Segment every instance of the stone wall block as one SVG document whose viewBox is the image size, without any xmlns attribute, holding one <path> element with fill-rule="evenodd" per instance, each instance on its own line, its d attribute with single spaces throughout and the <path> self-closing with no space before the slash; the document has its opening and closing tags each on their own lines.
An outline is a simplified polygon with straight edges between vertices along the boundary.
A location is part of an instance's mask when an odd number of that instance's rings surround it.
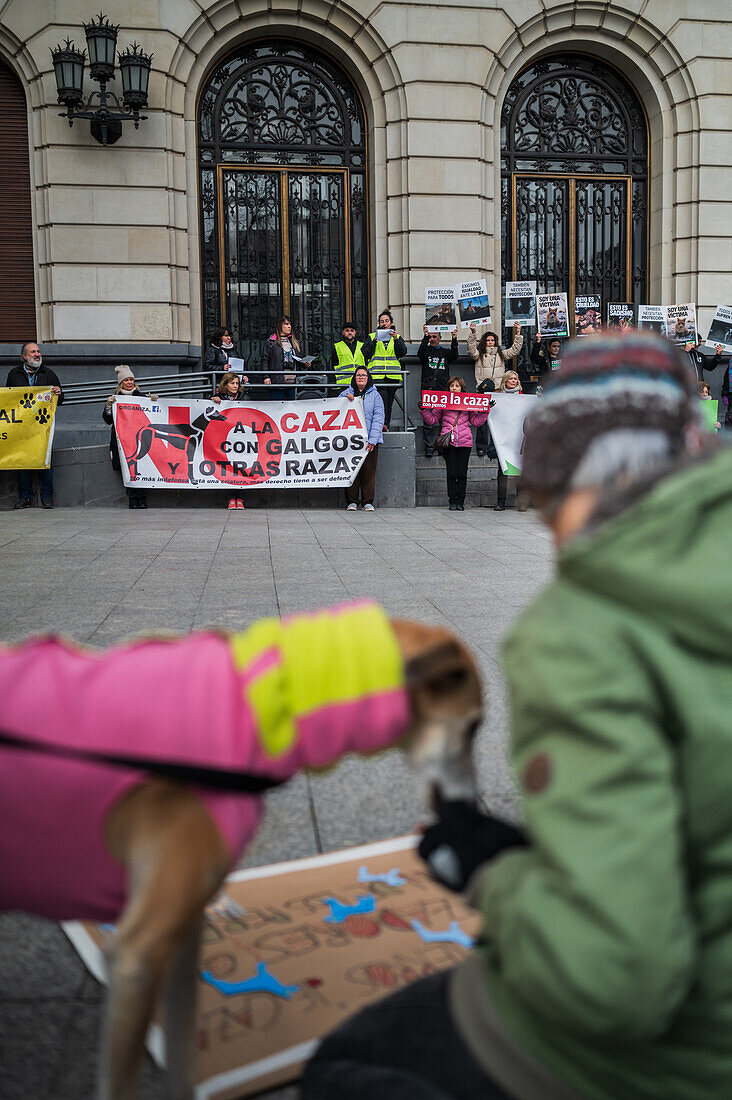
<svg viewBox="0 0 732 1100">
<path fill-rule="evenodd" d="M 136 305 L 129 306 L 130 322 L 130 338 L 134 341 L 167 341 L 172 339 L 172 320 L 170 306 L 161 304 Z"/>
<path fill-rule="evenodd" d="M 126 341 L 131 338 L 130 315 L 130 307 L 126 305 L 96 304 L 60 304 L 52 306 L 54 335 L 55 341 Z M 167 338 L 161 335 L 160 339 Z"/>
</svg>

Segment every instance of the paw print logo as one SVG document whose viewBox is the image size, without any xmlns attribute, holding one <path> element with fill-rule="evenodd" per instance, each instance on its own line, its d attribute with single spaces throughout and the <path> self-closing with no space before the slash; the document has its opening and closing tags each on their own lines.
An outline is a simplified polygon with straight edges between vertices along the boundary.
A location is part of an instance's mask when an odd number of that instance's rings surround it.
<svg viewBox="0 0 732 1100">
<path fill-rule="evenodd" d="M 25 392 L 20 402 L 21 406 L 25 409 L 31 409 L 35 405 L 36 401 L 35 394 Z"/>
<path fill-rule="evenodd" d="M 44 425 L 50 420 L 50 413 L 46 409 L 42 408 L 36 413 L 35 419 L 39 424 Z"/>
</svg>

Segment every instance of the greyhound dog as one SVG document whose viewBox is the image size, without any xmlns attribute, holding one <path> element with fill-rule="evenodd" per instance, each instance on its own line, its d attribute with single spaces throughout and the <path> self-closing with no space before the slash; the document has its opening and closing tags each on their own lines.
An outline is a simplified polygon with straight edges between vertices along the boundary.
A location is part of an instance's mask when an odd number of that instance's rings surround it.
<svg viewBox="0 0 732 1100">
<path fill-rule="evenodd" d="M 370 753 L 400 742 L 409 756 L 426 798 L 475 798 L 470 743 L 482 716 L 481 684 L 473 658 L 464 645 L 446 629 L 388 618 L 377 605 L 366 602 L 306 615 L 259 621 L 240 634 L 200 633 L 181 638 L 140 640 L 102 652 L 86 651 L 51 636 L 0 649 L 0 749 L 0 910 L 23 910 L 55 919 L 88 918 L 119 923 L 108 949 L 109 990 L 99 1072 L 99 1100 L 133 1100 L 146 1032 L 157 1000 L 161 996 L 169 1097 L 192 1100 L 196 966 L 204 910 L 254 834 L 262 811 L 262 792 L 304 769 L 323 769 L 347 752 Z M 38 689 L 38 668 L 43 670 L 43 691 Z"/>
<path fill-rule="evenodd" d="M 126 456 L 128 463 L 131 479 L 136 480 L 138 472 L 138 462 L 148 454 L 154 439 L 159 439 L 175 449 L 185 452 L 189 481 L 195 485 L 193 461 L 197 447 L 201 440 L 208 424 L 213 421 L 225 421 L 226 417 L 212 406 L 188 424 L 150 423 L 138 429 L 136 436 L 136 448 L 133 456 Z"/>
</svg>

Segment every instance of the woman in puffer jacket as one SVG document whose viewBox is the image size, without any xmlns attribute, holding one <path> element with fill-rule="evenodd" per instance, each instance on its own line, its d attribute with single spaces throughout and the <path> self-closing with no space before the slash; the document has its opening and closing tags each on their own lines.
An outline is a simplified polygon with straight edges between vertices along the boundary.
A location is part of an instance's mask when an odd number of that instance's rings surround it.
<svg viewBox="0 0 732 1100">
<path fill-rule="evenodd" d="M 423 421 L 430 426 L 439 425 L 440 434 L 450 432 L 450 444 L 442 451 L 446 466 L 449 510 L 464 510 L 464 505 L 467 483 L 467 472 L 473 441 L 471 425 L 479 428 L 487 422 L 488 411 L 469 412 L 452 409 L 432 409 L 422 408 Z M 464 380 L 460 377 L 452 377 L 448 382 L 448 390 L 453 393 L 467 392 L 467 388 Z"/>
<path fill-rule="evenodd" d="M 501 347 L 498 335 L 491 331 L 485 331 L 478 342 L 475 325 L 471 325 L 467 341 L 467 351 L 475 363 L 476 389 L 481 392 L 492 392 L 497 389 L 506 370 L 507 361 L 519 356 L 523 343 L 520 324 L 515 321 L 514 326 L 514 339 L 510 348 L 505 349 Z M 488 445 L 488 434 L 487 427 L 483 427 L 476 434 L 476 446 L 479 457 L 485 455 Z"/>
</svg>

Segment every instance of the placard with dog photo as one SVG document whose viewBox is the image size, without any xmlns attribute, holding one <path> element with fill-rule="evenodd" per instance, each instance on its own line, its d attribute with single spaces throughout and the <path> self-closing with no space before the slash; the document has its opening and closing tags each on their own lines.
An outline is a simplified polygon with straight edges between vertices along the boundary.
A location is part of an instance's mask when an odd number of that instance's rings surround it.
<svg viewBox="0 0 732 1100">
<path fill-rule="evenodd" d="M 608 302 L 607 307 L 607 326 L 609 331 L 629 331 L 635 327 L 635 307 L 633 303 Z"/>
<path fill-rule="evenodd" d="M 665 335 L 665 306 L 642 304 L 638 308 L 638 329 L 642 331 L 651 332 L 661 336 Z"/>
<path fill-rule="evenodd" d="M 575 336 L 578 338 L 598 333 L 602 330 L 602 321 L 601 298 L 598 294 L 588 296 L 575 296 L 574 305 Z"/>
<path fill-rule="evenodd" d="M 457 326 L 455 286 L 443 287 L 426 287 L 425 292 L 425 322 L 428 333 L 437 333 L 450 332 Z"/>
<path fill-rule="evenodd" d="M 691 341 L 696 345 L 697 339 L 696 306 L 694 302 L 684 304 L 676 304 L 665 307 L 665 334 L 677 346 L 683 346 Z"/>
<path fill-rule="evenodd" d="M 505 300 L 505 323 L 507 327 L 517 322 L 523 327 L 533 326 L 536 322 L 536 281 L 526 281 L 520 282 L 516 281 L 506 283 Z"/>
<path fill-rule="evenodd" d="M 481 918 L 455 894 L 436 884 L 415 851 L 416 837 L 403 837 L 325 855 L 231 874 L 216 901 L 206 910 L 202 950 L 197 967 L 196 1100 L 235 1100 L 296 1079 L 321 1038 L 352 1013 L 421 977 L 462 963 L 478 933 Z M 107 980 L 102 951 L 115 932 L 112 926 L 68 921 L 63 928 L 90 971 L 101 983 Z M 157 1064 L 164 1065 L 162 1029 L 155 1023 L 148 1033 L 148 1047 Z"/>
<path fill-rule="evenodd" d="M 720 344 L 724 352 L 728 354 L 732 353 L 732 307 L 718 305 L 710 327 L 709 333 L 704 345 L 713 349 Z"/>
<path fill-rule="evenodd" d="M 134 488 L 176 487 L 182 489 L 348 487 L 365 459 L 367 438 L 362 403 L 341 396 L 319 401 L 265 402 L 255 403 L 180 399 L 156 402 L 142 397 L 115 399 L 113 415 L 124 485 Z"/>
<path fill-rule="evenodd" d="M 569 331 L 567 293 L 542 294 L 536 296 L 536 301 L 538 324 L 538 330 L 543 338 L 548 336 L 569 337 Z"/>
<path fill-rule="evenodd" d="M 485 280 L 476 280 L 469 282 L 464 282 L 456 286 L 455 290 L 460 318 L 461 327 L 466 328 L 472 325 L 480 326 L 492 324 L 491 309 Z"/>
</svg>

